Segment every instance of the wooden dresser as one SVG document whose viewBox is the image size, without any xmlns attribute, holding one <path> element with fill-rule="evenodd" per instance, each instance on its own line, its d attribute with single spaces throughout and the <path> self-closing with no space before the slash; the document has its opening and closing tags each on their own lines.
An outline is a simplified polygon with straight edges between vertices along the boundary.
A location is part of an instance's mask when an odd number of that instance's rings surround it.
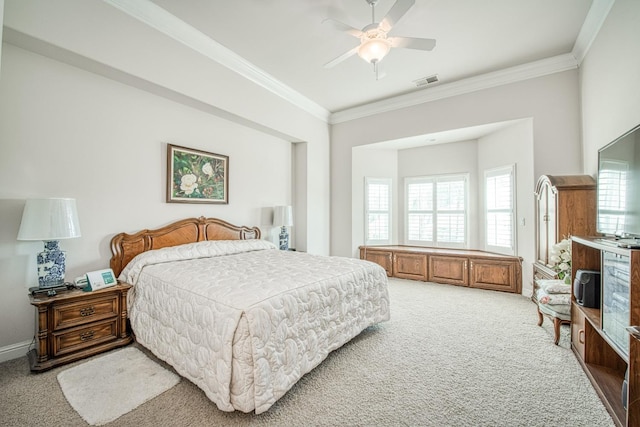
<svg viewBox="0 0 640 427">
<path fill-rule="evenodd" d="M 404 246 L 360 246 L 360 258 L 374 262 L 384 267 L 389 277 L 426 281 L 485 289 L 517 293 L 521 293 L 522 287 L 522 272 L 521 268 L 522 258 L 477 250 L 447 249 L 426 247 Z"/>
<path fill-rule="evenodd" d="M 551 247 L 563 239 L 573 235 L 596 235 L 596 180 L 588 175 L 559 176 L 543 175 L 538 179 L 535 191 L 536 219 L 536 258 L 533 266 L 534 280 L 534 297 L 535 295 L 535 279 L 553 279 L 558 278 L 556 272 L 548 267 Z"/>
<path fill-rule="evenodd" d="M 53 296 L 30 296 L 30 303 L 36 307 L 36 346 L 29 354 L 31 371 L 42 371 L 105 351 L 129 344 L 133 340 L 126 327 L 127 315 L 126 295 L 131 286 L 127 284 L 119 284 L 108 288 L 89 292 L 78 290 L 65 291 Z"/>
</svg>

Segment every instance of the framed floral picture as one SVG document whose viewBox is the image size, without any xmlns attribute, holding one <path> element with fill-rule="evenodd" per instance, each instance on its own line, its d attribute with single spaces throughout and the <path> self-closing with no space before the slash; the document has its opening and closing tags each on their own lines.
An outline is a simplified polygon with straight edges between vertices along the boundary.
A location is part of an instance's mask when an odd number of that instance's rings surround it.
<svg viewBox="0 0 640 427">
<path fill-rule="evenodd" d="M 194 149 L 167 144 L 167 203 L 211 203 L 228 204 L 228 181 L 229 157 Z"/>
</svg>

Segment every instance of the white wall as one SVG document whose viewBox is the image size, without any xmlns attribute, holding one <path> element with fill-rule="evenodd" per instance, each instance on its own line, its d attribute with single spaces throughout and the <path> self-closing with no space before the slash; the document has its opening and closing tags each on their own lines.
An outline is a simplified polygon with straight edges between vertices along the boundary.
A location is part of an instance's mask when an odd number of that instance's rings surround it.
<svg viewBox="0 0 640 427">
<path fill-rule="evenodd" d="M 582 121 L 584 170 L 595 177 L 597 170 L 597 153 L 600 148 L 640 123 L 640 0 L 616 0 L 596 39 L 592 45 L 582 64 L 580 75 L 580 85 L 582 97 Z"/>
<path fill-rule="evenodd" d="M 0 23 L 4 22 L 3 21 L 4 11 L 4 0 L 0 0 Z M 2 40 L 2 38 L 3 26 L 0 26 L 0 40 Z M 1 58 L 2 48 L 2 44 L 0 42 L 0 60 Z M 0 62 L 0 73 L 1 71 L 1 60 Z"/>
<path fill-rule="evenodd" d="M 234 72 L 201 51 L 193 49 L 150 26 L 144 24 L 101 0 L 5 0 L 4 26 L 4 40 L 22 47 L 161 96 L 171 99 L 291 142 L 307 142 L 307 164 L 299 165 L 298 170 L 306 179 L 306 204 L 296 203 L 297 210 L 294 214 L 308 228 L 302 231 L 298 225 L 295 231 L 306 237 L 305 247 L 308 251 L 321 254 L 329 254 L 329 205 L 330 199 L 329 176 L 329 126 L 325 120 L 304 110 L 273 92 Z"/>
<path fill-rule="evenodd" d="M 231 155 L 231 177 L 246 160 L 235 163 L 243 148 L 250 153 L 264 140 L 266 149 L 295 162 L 296 179 L 303 177 L 303 184 L 295 189 L 296 218 L 306 230 L 297 230 L 296 240 L 305 235 L 308 251 L 329 253 L 329 219 L 332 255 L 348 255 L 353 252 L 352 197 L 352 176 L 352 148 L 377 142 L 514 119 L 531 118 L 533 139 L 533 180 L 543 174 L 596 173 L 597 149 L 640 122 L 640 54 L 640 1 L 617 0 L 578 72 L 570 71 L 427 103 L 335 125 L 331 130 L 331 152 L 329 152 L 329 125 L 190 50 L 97 0 L 0 0 L 4 7 L 4 38 L 19 36 L 30 49 L 188 105 L 196 105 L 197 111 L 112 82 L 56 62 L 49 62 L 3 44 L 0 74 L 0 143 L 3 148 L 0 197 L 0 262 L 3 297 L 0 303 L 0 359 L 5 348 L 19 346 L 33 335 L 33 312 L 26 299 L 26 288 L 35 276 L 34 256 L 40 245 L 14 241 L 25 197 L 55 190 L 78 198 L 84 237 L 62 243 L 69 254 L 70 275 L 103 265 L 108 259 L 108 240 L 113 233 L 149 226 L 148 217 L 162 222 L 192 214 L 193 205 L 164 205 L 163 143 L 174 142 Z M 233 198 L 248 185 L 232 182 L 230 198 L 234 222 L 263 220 L 262 199 Z M 285 141 L 304 143 L 303 149 L 279 153 Z M 209 206 L 203 214 L 222 217 L 224 206 Z M 55 166 L 70 161 L 84 173 Z M 119 165 L 119 169 L 100 168 L 100 160 Z M 234 137 L 217 146 L 219 134 Z M 30 87 L 12 87 L 15 81 L 30 83 Z M 108 150 L 93 149 L 95 143 L 107 144 Z M 112 96 L 112 90 L 124 97 L 131 105 Z M 533 210 L 526 207 L 519 215 L 533 216 Z M 26 101 L 17 100 L 19 90 L 26 92 Z M 213 114 L 225 117 L 237 124 L 214 118 Z M 61 88 L 44 85 L 53 79 Z M 40 65 L 52 76 L 39 74 Z M 52 178 L 44 174 L 51 169 L 57 172 Z M 248 205 L 236 212 L 236 203 Z M 268 174 L 280 161 L 274 159 Z M 531 276 L 525 273 L 525 287 Z M 12 68 L 10 80 L 4 75 Z M 125 154 L 112 155 L 118 149 Z M 107 198 L 97 196 L 105 191 Z"/>
<path fill-rule="evenodd" d="M 156 226 L 189 216 L 217 216 L 235 223 L 250 225 L 270 225 L 272 205 L 293 203 L 296 222 L 293 232 L 298 247 L 317 254 L 329 254 L 329 127 L 326 120 L 292 103 L 195 50 L 99 0 L 0 0 L 4 5 L 0 81 L 0 139 L 3 149 L 1 177 L 6 184 L 0 191 L 0 212 L 4 223 L 0 233 L 0 261 L 3 296 L 0 306 L 0 360 L 21 355 L 33 336 L 33 309 L 27 303 L 26 290 L 35 280 L 35 255 L 42 245 L 15 241 L 23 204 L 26 197 L 59 195 L 78 198 L 83 238 L 62 242 L 69 259 L 68 277 L 108 264 L 110 237 L 117 232 Z M 164 204 L 165 143 L 184 145 L 230 156 L 230 205 Z M 304 150 L 292 150 L 291 143 L 301 143 Z"/>
<path fill-rule="evenodd" d="M 2 48 L 2 73 L 0 77 L 0 139 L 2 146 L 0 163 L 0 215 L 2 222 L 0 238 L 0 348 L 23 342 L 30 342 L 34 332 L 34 310 L 28 303 L 27 288 L 37 284 L 35 256 L 43 247 L 41 242 L 18 242 L 16 238 L 25 199 L 31 197 L 72 197 L 77 199 L 82 234 L 80 238 L 62 241 L 68 260 L 67 280 L 88 271 L 108 267 L 110 255 L 109 240 L 118 232 L 133 232 L 145 228 L 156 228 L 178 219 L 201 216 L 217 217 L 239 225 L 259 225 L 268 237 L 272 227 L 270 214 L 273 206 L 292 203 L 291 143 L 151 94 L 6 44 Z M 229 205 L 165 203 L 166 179 L 166 143 L 171 143 L 229 156 Z"/>
<path fill-rule="evenodd" d="M 306 252 L 307 250 L 307 235 L 308 227 L 306 215 L 301 215 L 302 211 L 306 213 L 308 184 L 306 169 L 308 162 L 308 143 L 297 143 L 293 145 L 292 165 L 293 171 L 293 194 L 294 225 L 292 232 L 293 245 L 291 247 L 296 250 Z"/>
<path fill-rule="evenodd" d="M 533 121 L 529 118 L 518 122 L 506 128 L 479 139 L 478 171 L 480 175 L 478 179 L 482 182 L 485 170 L 515 164 L 516 168 L 516 192 L 517 196 L 516 215 L 516 255 L 522 257 L 525 261 L 522 266 L 523 276 L 523 286 L 522 293 L 529 296 L 532 292 L 532 282 L 533 272 L 532 263 L 535 258 L 535 214 L 534 191 L 536 181 L 533 170 L 533 153 L 534 149 L 533 132 Z M 483 185 L 479 185 L 479 211 L 480 225 L 485 223 L 485 213 Z M 485 228 L 479 226 L 480 242 L 485 242 Z"/>
</svg>

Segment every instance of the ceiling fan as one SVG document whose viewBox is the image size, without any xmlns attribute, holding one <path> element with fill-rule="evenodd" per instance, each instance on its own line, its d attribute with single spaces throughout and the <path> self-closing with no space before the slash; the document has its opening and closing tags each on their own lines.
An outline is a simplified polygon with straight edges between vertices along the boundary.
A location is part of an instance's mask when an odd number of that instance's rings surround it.
<svg viewBox="0 0 640 427">
<path fill-rule="evenodd" d="M 347 24 L 328 18 L 323 21 L 331 24 L 337 29 L 360 39 L 360 45 L 355 47 L 325 64 L 324 68 L 330 68 L 356 54 L 374 66 L 374 71 L 378 78 L 378 64 L 392 48 L 405 48 L 430 51 L 435 47 L 436 40 L 431 39 L 395 36 L 388 35 L 394 26 L 407 12 L 415 4 L 415 0 L 397 0 L 384 18 L 379 22 L 375 22 L 375 7 L 379 0 L 364 0 L 371 6 L 372 14 L 372 23 L 359 30 Z"/>
</svg>

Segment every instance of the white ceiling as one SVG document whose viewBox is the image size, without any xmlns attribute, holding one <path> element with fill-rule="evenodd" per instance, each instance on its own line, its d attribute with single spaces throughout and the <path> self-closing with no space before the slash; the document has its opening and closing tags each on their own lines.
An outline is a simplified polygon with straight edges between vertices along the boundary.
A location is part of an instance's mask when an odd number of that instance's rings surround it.
<svg viewBox="0 0 640 427">
<path fill-rule="evenodd" d="M 432 145 L 443 144 L 453 142 L 467 141 L 476 140 L 514 125 L 525 119 L 513 120 L 486 124 L 463 128 L 454 129 L 445 131 L 384 141 L 367 145 L 361 148 L 372 149 L 384 149 L 399 150 Z"/>
<path fill-rule="evenodd" d="M 328 123 L 333 124 L 495 86 L 578 68 L 615 0 L 418 0 L 396 24 L 389 35 L 436 39 L 437 43 L 432 52 L 395 48 L 379 63 L 385 77 L 377 81 L 372 66 L 355 55 L 327 70 L 323 65 L 359 44 L 359 40 L 323 22 L 327 17 L 361 29 L 371 22 L 371 8 L 365 0 L 96 0 L 82 4 L 111 5 L 141 24 L 156 30 L 198 53 L 292 103 L 297 107 Z M 421 135 L 387 144 L 396 147 L 406 148 L 428 144 L 476 139 L 509 125 L 509 123 L 488 124 L 466 129 L 458 129 L 435 135 Z M 39 43 L 6 26 L 3 38 L 37 49 Z M 375 17 L 380 22 L 397 0 L 378 0 Z M 413 81 L 434 75 L 439 77 L 438 83 L 417 88 Z"/>
<path fill-rule="evenodd" d="M 323 68 L 324 64 L 357 45 L 359 40 L 321 22 L 326 18 L 333 18 L 360 29 L 371 22 L 371 9 L 365 0 L 152 0 L 155 4 L 243 58 L 260 72 L 281 83 L 332 113 L 409 93 L 426 93 L 438 86 L 451 84 L 513 67 L 522 67 L 533 62 L 576 53 L 576 42 L 589 43 L 589 31 L 581 33 L 583 26 L 588 30 L 597 31 L 597 27 L 584 25 L 594 20 L 593 12 L 600 0 L 419 0 L 395 26 L 390 34 L 414 37 L 435 38 L 438 43 L 432 52 L 394 48 L 380 64 L 385 77 L 377 82 L 372 67 L 356 55 L 330 69 Z M 379 0 L 376 10 L 376 21 L 380 21 L 396 0 Z M 438 74 L 439 82 L 418 89 L 412 81 Z"/>
</svg>

